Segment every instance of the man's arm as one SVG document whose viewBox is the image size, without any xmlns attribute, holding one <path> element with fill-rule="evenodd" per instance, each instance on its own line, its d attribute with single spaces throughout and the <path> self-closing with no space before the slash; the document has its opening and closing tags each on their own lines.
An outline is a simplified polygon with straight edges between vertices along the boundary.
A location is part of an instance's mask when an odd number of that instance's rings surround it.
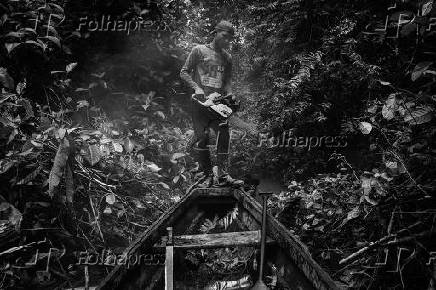
<svg viewBox="0 0 436 290">
<path fill-rule="evenodd" d="M 191 88 L 195 90 L 195 94 L 204 94 L 203 90 L 202 89 L 193 79 L 191 75 L 191 74 L 195 69 L 198 63 L 199 59 L 199 51 L 197 47 L 194 47 L 188 56 L 180 72 L 180 76 Z"/>
</svg>

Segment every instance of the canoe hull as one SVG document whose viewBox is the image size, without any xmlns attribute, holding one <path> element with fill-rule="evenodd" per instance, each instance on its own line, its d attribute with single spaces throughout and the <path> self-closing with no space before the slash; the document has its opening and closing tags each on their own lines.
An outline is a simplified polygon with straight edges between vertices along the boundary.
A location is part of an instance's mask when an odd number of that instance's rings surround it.
<svg viewBox="0 0 436 290">
<path fill-rule="evenodd" d="M 174 236 L 190 234 L 202 221 L 227 212 L 237 207 L 237 213 L 235 222 L 238 226 L 238 231 L 258 231 L 261 227 L 261 205 L 252 197 L 240 190 L 225 188 L 213 188 L 209 189 L 195 189 L 183 197 L 181 201 L 172 207 L 163 215 L 127 248 L 125 252 L 127 257 L 142 255 L 165 255 L 164 248 L 153 247 L 167 234 L 166 227 L 173 227 Z M 311 257 L 302 243 L 272 216 L 268 215 L 267 220 L 267 236 L 276 243 L 266 245 L 267 269 L 273 265 L 277 271 L 276 276 L 279 284 L 284 285 L 285 289 L 338 289 L 334 282 L 325 272 Z M 97 289 L 163 289 L 164 268 L 162 264 L 154 265 L 147 263 L 140 263 L 134 266 L 128 267 L 124 265 L 118 265 L 112 271 L 101 283 Z M 182 270 L 175 267 L 175 271 Z M 175 250 L 176 253 L 183 250 Z"/>
</svg>

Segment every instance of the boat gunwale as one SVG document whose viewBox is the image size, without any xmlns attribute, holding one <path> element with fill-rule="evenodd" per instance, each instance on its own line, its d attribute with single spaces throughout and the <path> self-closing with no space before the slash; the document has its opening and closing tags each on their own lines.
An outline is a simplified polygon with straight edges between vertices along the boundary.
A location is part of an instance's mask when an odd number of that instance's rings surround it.
<svg viewBox="0 0 436 290">
<path fill-rule="evenodd" d="M 291 232 L 282 224 L 275 219 L 271 214 L 267 213 L 267 235 L 278 242 L 290 257 L 295 264 L 301 271 L 309 282 L 318 290 L 331 289 L 333 290 L 340 289 L 328 274 L 311 256 L 305 244 L 303 243 Z M 243 208 L 247 211 L 260 223 L 262 215 L 262 206 L 254 197 L 250 196 L 241 190 L 235 190 L 231 193 L 242 203 Z"/>
<path fill-rule="evenodd" d="M 149 239 L 152 234 L 159 230 L 160 227 L 169 220 L 174 212 L 178 209 L 183 207 L 186 203 L 192 199 L 196 198 L 202 192 L 195 189 L 193 189 L 184 196 L 183 196 L 181 200 L 175 204 L 162 215 L 124 250 L 123 255 L 127 255 L 127 256 L 135 254 L 139 250 L 143 243 Z M 121 282 L 122 278 L 121 276 L 125 274 L 128 269 L 123 265 L 116 265 L 115 267 L 105 278 L 99 285 L 96 289 L 112 289 L 119 286 L 118 283 Z"/>
</svg>

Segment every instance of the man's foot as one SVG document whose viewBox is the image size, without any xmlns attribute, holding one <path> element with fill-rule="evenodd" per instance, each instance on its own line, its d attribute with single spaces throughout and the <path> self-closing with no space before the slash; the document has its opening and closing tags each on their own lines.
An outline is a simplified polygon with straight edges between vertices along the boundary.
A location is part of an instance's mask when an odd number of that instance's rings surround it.
<svg viewBox="0 0 436 290">
<path fill-rule="evenodd" d="M 194 182 L 200 181 L 199 180 L 204 178 L 207 175 L 202 171 L 197 171 L 196 173 L 195 171 L 193 178 Z"/>
<path fill-rule="evenodd" d="M 197 187 L 202 188 L 208 188 L 212 186 L 213 182 L 213 175 L 209 174 L 206 176 L 204 176 L 202 180 L 198 183 Z"/>
<path fill-rule="evenodd" d="M 242 186 L 244 185 L 244 181 L 232 178 L 229 174 L 223 174 L 218 178 L 218 182 L 217 185 L 220 186 L 232 186 L 237 187 Z"/>
</svg>

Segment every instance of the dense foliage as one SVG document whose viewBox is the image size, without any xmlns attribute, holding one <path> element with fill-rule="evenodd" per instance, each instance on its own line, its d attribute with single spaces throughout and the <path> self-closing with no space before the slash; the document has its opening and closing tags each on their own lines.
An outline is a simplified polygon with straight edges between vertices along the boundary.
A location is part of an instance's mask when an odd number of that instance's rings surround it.
<svg viewBox="0 0 436 290">
<path fill-rule="evenodd" d="M 84 284 L 83 270 L 77 269 L 73 262 L 79 251 L 109 247 L 120 252 L 164 211 L 178 200 L 192 180 L 189 170 L 193 165 L 185 152 L 191 133 L 188 115 L 175 102 L 167 82 L 177 82 L 179 64 L 167 30 L 132 35 L 128 39 L 125 31 L 93 33 L 75 28 L 83 15 L 100 17 L 111 10 L 121 14 L 124 21 L 140 20 L 144 14 L 154 19 L 159 17 L 159 8 L 152 6 L 126 6 L 124 12 L 115 4 L 105 10 L 96 2 L 94 6 L 66 3 L 63 8 L 56 2 L 45 4 L 45 1 L 8 1 L 2 6 L 2 60 L 1 67 L 2 93 L 0 102 L 1 118 L 1 157 L 0 165 L 2 189 L 2 233 L 9 233 L 11 227 L 14 232 L 2 240 L 2 287 L 20 288 L 32 284 L 44 287 L 63 284 L 73 286 Z M 51 247 L 66 251 L 57 256 L 62 263 L 53 265 L 48 276 L 35 272 L 45 267 L 46 255 L 39 255 L 36 268 L 25 264 L 35 259 L 34 248 L 37 244 L 47 250 Z M 95 280 L 104 273 L 90 275 Z M 163 23 L 171 20 L 158 18 Z M 162 9 L 172 9 L 163 5 Z"/>
<path fill-rule="evenodd" d="M 434 98 L 435 88 L 434 65 L 434 47 L 435 31 L 431 27 L 433 1 L 422 1 L 418 3 L 383 3 L 372 1 L 350 1 L 342 4 L 331 1 L 306 1 L 306 13 L 296 30 L 290 24 L 294 1 L 278 1 L 265 5 L 252 5 L 245 24 L 252 30 L 252 38 L 246 44 L 251 60 L 255 59 L 249 80 L 260 78 L 264 81 L 255 81 L 257 91 L 272 88 L 261 97 L 254 99 L 259 106 L 258 114 L 272 136 L 279 136 L 282 131 L 291 129 L 295 136 L 345 136 L 348 144 L 345 148 L 316 148 L 311 150 L 305 145 L 282 149 L 271 149 L 262 160 L 276 165 L 275 170 L 283 173 L 291 191 L 280 195 L 276 204 L 282 218 L 309 246 L 315 258 L 323 265 L 330 269 L 335 278 L 352 287 L 394 287 L 425 289 L 433 286 L 434 271 L 426 266 L 430 253 L 434 248 L 433 217 L 428 212 L 434 209 Z M 366 251 L 343 261 L 340 267 L 338 261 L 366 246 Z M 383 261 L 386 251 L 390 253 L 387 265 L 376 267 L 377 261 Z M 407 253 L 399 254 L 400 248 L 406 249 Z"/>
</svg>

